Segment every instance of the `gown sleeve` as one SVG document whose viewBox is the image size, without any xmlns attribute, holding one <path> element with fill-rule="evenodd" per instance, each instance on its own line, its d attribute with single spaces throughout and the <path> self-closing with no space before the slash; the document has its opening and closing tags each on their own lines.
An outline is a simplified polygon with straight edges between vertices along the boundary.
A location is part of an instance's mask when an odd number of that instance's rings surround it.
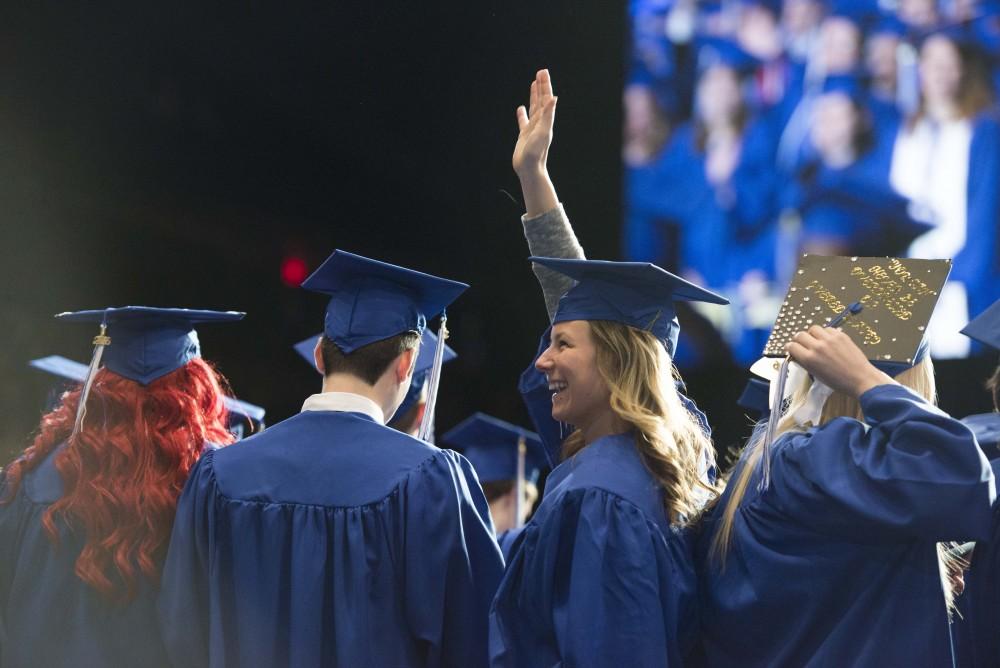
<svg viewBox="0 0 1000 668">
<path fill-rule="evenodd" d="M 692 596 L 694 575 L 668 554 L 665 538 L 632 503 L 596 488 L 571 491 L 561 498 L 559 505 L 527 526 L 496 598 L 490 618 L 491 665 L 495 667 L 572 666 L 580 668 L 618 666 L 639 668 L 681 665 L 683 634 L 668 626 L 668 622 L 693 616 L 681 608 L 686 596 Z"/>
<path fill-rule="evenodd" d="M 879 542 L 918 539 L 938 541 L 982 539 L 988 536 L 995 490 L 993 475 L 970 430 L 900 385 L 888 384 L 873 388 L 860 397 L 866 423 L 841 417 L 807 433 L 790 435 L 783 445 L 779 442 L 773 460 L 771 488 L 763 495 L 784 514 L 833 535 Z"/>
<path fill-rule="evenodd" d="M 167 556 L 164 567 L 157 606 L 163 639 L 172 665 L 176 668 L 203 666 L 209 663 L 209 637 L 212 632 L 209 605 L 209 579 L 211 566 L 208 556 L 214 518 L 213 510 L 217 496 L 217 487 L 213 471 L 214 451 L 206 452 L 192 470 L 179 500 Z"/>
<path fill-rule="evenodd" d="M 487 623 L 489 607 L 503 573 L 504 563 L 495 536 L 487 502 L 471 465 L 464 457 L 451 451 L 441 451 L 419 477 L 410 481 L 406 498 L 403 543 L 406 613 L 411 632 L 426 645 L 427 668 L 439 666 L 459 668 L 485 666 L 487 662 Z"/>
</svg>

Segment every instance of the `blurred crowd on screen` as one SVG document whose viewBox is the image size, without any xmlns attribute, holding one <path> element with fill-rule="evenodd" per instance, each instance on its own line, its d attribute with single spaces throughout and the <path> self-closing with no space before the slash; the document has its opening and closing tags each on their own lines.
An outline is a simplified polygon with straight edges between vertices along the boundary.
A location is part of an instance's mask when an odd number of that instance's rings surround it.
<svg viewBox="0 0 1000 668">
<path fill-rule="evenodd" d="M 965 357 L 973 351 L 958 330 L 1000 296 L 1000 124 L 996 92 L 1000 79 L 1000 1 L 854 0 L 839 2 L 808 0 L 633 0 L 630 5 L 630 52 L 624 100 L 625 221 L 623 241 L 626 259 L 655 262 L 730 298 L 735 306 L 685 332 L 675 361 L 684 368 L 724 355 L 743 365 L 757 359 L 801 253 L 952 258 L 955 264 L 931 325 L 932 354 L 939 358 Z"/>
</svg>

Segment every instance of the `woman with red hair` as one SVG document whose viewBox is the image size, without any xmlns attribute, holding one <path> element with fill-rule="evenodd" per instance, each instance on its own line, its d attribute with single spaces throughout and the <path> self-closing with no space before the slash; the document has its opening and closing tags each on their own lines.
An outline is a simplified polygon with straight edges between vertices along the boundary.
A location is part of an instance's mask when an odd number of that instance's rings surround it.
<svg viewBox="0 0 1000 668">
<path fill-rule="evenodd" d="M 158 666 L 167 664 L 156 617 L 155 596 L 179 495 L 189 472 L 205 448 L 231 443 L 223 391 L 224 379 L 202 358 L 194 323 L 239 320 L 243 313 L 127 307 L 60 315 L 66 321 L 99 322 L 102 326 L 90 372 L 83 385 L 65 393 L 57 407 L 43 417 L 36 438 L 20 457 L 0 473 L 0 664 L 5 668 L 20 666 Z"/>
</svg>

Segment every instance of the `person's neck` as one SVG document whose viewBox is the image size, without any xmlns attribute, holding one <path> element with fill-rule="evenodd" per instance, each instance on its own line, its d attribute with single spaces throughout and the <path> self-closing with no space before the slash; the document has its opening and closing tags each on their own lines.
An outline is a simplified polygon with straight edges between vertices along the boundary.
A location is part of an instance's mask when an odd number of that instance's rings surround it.
<svg viewBox="0 0 1000 668">
<path fill-rule="evenodd" d="M 391 397 L 387 391 L 381 387 L 381 380 L 373 386 L 355 376 L 348 374 L 333 374 L 324 378 L 322 392 L 337 392 L 355 394 L 370 399 L 382 410 L 385 422 L 392 414 Z"/>
<path fill-rule="evenodd" d="M 586 424 L 580 425 L 576 425 L 583 437 L 584 443 L 588 445 L 597 440 L 606 436 L 622 433 L 628 430 L 628 426 L 609 408 L 607 411 L 603 411 Z"/>
</svg>

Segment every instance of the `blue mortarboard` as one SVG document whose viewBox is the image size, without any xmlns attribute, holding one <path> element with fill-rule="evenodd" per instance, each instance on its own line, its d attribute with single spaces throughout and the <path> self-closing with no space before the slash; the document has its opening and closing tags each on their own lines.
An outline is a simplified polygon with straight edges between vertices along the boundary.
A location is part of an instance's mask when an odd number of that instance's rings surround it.
<svg viewBox="0 0 1000 668">
<path fill-rule="evenodd" d="M 324 334 L 346 354 L 366 345 L 409 331 L 423 332 L 427 320 L 439 314 L 466 289 L 469 285 L 337 250 L 301 284 L 303 288 L 331 296 L 325 315 Z"/>
<path fill-rule="evenodd" d="M 825 77 L 823 81 L 822 90 L 822 94 L 837 93 L 841 93 L 856 101 L 863 101 L 866 95 L 866 88 L 864 80 L 857 74 L 843 73 L 845 74 L 832 74 Z"/>
<path fill-rule="evenodd" d="M 111 340 L 103 354 L 104 366 L 116 373 L 145 385 L 179 368 L 200 355 L 200 347 L 194 325 L 204 323 L 238 321 L 246 315 L 241 312 L 129 306 L 125 307 L 62 313 L 55 316 L 63 321 L 103 324 L 107 326 L 107 335 Z"/>
<path fill-rule="evenodd" d="M 545 462 L 545 457 L 541 442 L 536 434 L 515 425 L 482 413 L 475 413 L 441 437 L 444 442 L 467 457 L 473 465 L 481 482 L 486 483 L 517 479 L 519 441 L 523 438 L 526 447 L 524 471 L 526 480 L 535 482 Z"/>
<path fill-rule="evenodd" d="M 264 419 L 266 412 L 264 408 L 229 396 L 223 396 L 223 400 L 230 415 L 230 430 L 240 438 L 243 434 L 244 421 L 250 421 L 254 427 L 254 431 L 258 431 L 264 427 Z M 53 355 L 30 361 L 29 366 L 42 371 L 73 382 L 83 383 L 86 379 L 88 371 L 88 365 L 57 355 Z"/>
<path fill-rule="evenodd" d="M 730 304 L 726 298 L 700 287 L 650 263 L 530 257 L 531 261 L 574 279 L 577 283 L 560 299 L 553 323 L 578 320 L 605 320 L 619 322 L 651 333 L 664 344 L 670 354 L 674 351 L 679 331 L 674 302 L 678 300 L 699 301 L 723 305 Z"/>
<path fill-rule="evenodd" d="M 770 411 L 769 400 L 769 383 L 759 379 L 754 378 L 750 378 L 737 402 L 740 407 L 754 414 L 754 417 L 758 420 L 769 415 Z"/>
<path fill-rule="evenodd" d="M 313 352 L 323 333 L 320 333 L 307 338 L 293 345 L 293 349 L 314 369 L 318 372 L 319 371 L 315 364 Z"/>
<path fill-rule="evenodd" d="M 899 19 L 896 15 L 882 13 L 877 17 L 869 31 L 869 35 L 884 34 L 889 34 L 901 38 L 907 35 L 909 30 L 905 23 Z"/>
<path fill-rule="evenodd" d="M 809 188 L 800 208 L 805 239 L 816 237 L 842 241 L 848 252 L 862 252 L 875 256 L 895 256 L 903 252 L 913 240 L 928 231 L 932 226 L 911 216 L 909 200 L 885 185 L 858 178 L 842 178 L 834 182 L 820 182 Z"/>
<path fill-rule="evenodd" d="M 703 36 L 697 40 L 697 70 L 703 71 L 712 67 L 721 66 L 730 68 L 740 74 L 748 74 L 760 65 L 761 61 L 740 46 L 732 40 L 713 36 Z"/>
<path fill-rule="evenodd" d="M 426 382 L 433 365 L 433 360 L 438 338 L 432 331 L 426 329 L 422 335 L 421 347 L 415 364 L 410 386 L 404 399 L 395 413 L 398 416 L 407 412 L 417 401 Z M 447 363 L 457 358 L 457 353 L 445 343 L 444 347 L 442 363 Z"/>
<path fill-rule="evenodd" d="M 971 321 L 962 329 L 961 333 L 987 346 L 1000 350 L 1000 300 L 998 300 Z"/>
<path fill-rule="evenodd" d="M 1000 457 L 1000 413 L 994 412 L 983 414 L 971 415 L 960 421 L 972 430 L 983 451 L 991 461 Z"/>
</svg>

